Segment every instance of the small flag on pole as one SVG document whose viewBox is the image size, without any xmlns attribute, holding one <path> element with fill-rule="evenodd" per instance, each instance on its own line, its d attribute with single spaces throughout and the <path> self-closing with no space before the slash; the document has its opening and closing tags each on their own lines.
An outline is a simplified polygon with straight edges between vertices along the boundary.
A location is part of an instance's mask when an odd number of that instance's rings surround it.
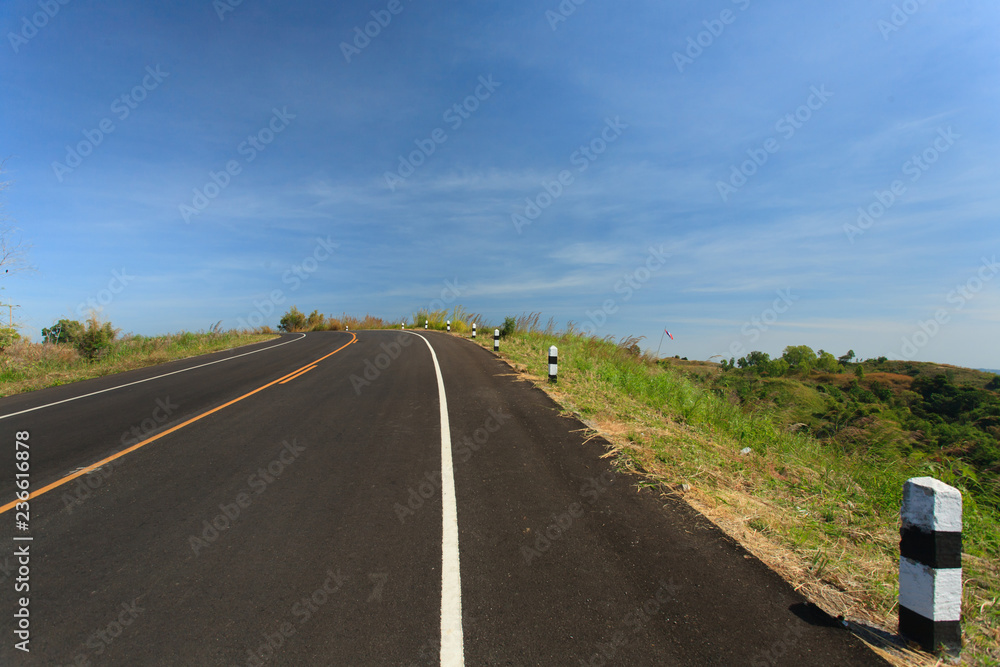
<svg viewBox="0 0 1000 667">
<path fill-rule="evenodd" d="M 657 348 L 656 354 L 656 358 L 659 359 L 659 355 L 662 345 L 663 335 L 669 336 L 671 340 L 674 340 L 673 336 L 669 332 L 665 327 L 664 333 L 665 334 L 661 334 L 661 338 Z"/>
</svg>

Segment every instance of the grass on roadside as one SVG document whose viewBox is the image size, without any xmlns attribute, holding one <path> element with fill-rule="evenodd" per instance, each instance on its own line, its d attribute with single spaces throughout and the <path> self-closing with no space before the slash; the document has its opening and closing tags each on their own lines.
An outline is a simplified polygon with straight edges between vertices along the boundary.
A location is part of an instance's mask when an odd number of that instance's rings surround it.
<svg viewBox="0 0 1000 667">
<path fill-rule="evenodd" d="M 768 411 L 749 412 L 737 402 L 700 384 L 681 368 L 655 363 L 625 341 L 621 344 L 572 334 L 555 335 L 537 329 L 507 337 L 501 345 L 501 355 L 612 443 L 620 463 L 643 475 L 666 492 L 679 494 L 827 611 L 894 634 L 896 623 L 899 511 L 904 480 L 935 473 L 925 465 L 902 458 L 883 457 L 876 446 L 865 453 L 849 452 L 801 432 L 787 432 Z M 1000 515 L 967 492 L 964 503 L 964 662 L 977 665 L 1000 665 Z M 559 379 L 556 385 L 547 384 L 547 348 L 554 343 L 559 349 Z M 888 656 L 899 663 L 921 664 L 916 653 L 894 651 Z M 476 341 L 491 350 L 492 340 Z"/>
<path fill-rule="evenodd" d="M 477 324 L 478 331 L 482 332 L 490 327 L 481 315 L 467 311 L 463 306 L 457 305 L 450 310 L 444 309 L 431 311 L 427 309 L 421 309 L 413 313 L 407 325 L 414 329 L 423 329 L 426 323 L 428 329 L 446 331 L 449 321 L 453 332 L 460 333 L 471 332 L 473 323 Z"/>
<path fill-rule="evenodd" d="M 4 349 L 0 356 L 0 396 L 6 396 L 126 371 L 193 356 L 277 338 L 274 334 L 228 331 L 204 333 L 184 333 L 153 337 L 129 335 L 112 342 L 97 359 L 89 360 L 81 356 L 73 345 L 62 343 L 35 343 L 21 340 Z"/>
</svg>

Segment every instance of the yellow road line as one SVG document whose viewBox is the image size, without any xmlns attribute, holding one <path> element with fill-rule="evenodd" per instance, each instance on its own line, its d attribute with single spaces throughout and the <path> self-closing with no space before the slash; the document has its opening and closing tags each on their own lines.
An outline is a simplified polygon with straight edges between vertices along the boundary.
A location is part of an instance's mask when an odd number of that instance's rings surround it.
<svg viewBox="0 0 1000 667">
<path fill-rule="evenodd" d="M 46 493 L 130 453 L 165 436 L 202 419 L 280 382 L 289 380 L 295 375 L 309 370 L 321 361 L 333 355 L 356 341 L 356 335 L 351 332 L 352 340 L 331 352 L 285 376 L 272 381 L 239 397 L 205 412 L 103 459 L 91 465 L 81 469 L 29 494 L 29 500 Z M 15 500 L 0 507 L 0 515 L 12 509 L 21 501 Z"/>
<path fill-rule="evenodd" d="M 279 384 L 284 384 L 299 377 L 312 370 L 317 366 L 313 365 L 291 375 L 280 381 Z"/>
</svg>

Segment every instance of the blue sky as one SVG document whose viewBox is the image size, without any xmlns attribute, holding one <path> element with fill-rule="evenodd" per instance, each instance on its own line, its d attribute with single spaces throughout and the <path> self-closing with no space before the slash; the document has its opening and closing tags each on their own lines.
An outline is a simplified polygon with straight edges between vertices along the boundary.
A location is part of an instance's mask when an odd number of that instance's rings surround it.
<svg viewBox="0 0 1000 667">
<path fill-rule="evenodd" d="M 145 334 L 276 321 L 290 304 L 331 314 L 405 315 L 442 298 L 494 319 L 533 310 L 614 337 L 638 335 L 654 350 L 665 326 L 675 335 L 662 352 L 703 359 L 802 344 L 833 351 L 1000 368 L 1000 265 L 1000 187 L 1000 5 L 929 0 L 766 3 L 756 0 L 700 2 L 427 2 L 403 0 L 342 3 L 209 0 L 163 3 L 16 0 L 3 5 L 0 57 L 0 157 L 6 157 L 4 213 L 31 247 L 32 273 L 4 276 L 1 296 L 32 337 L 61 317 L 78 317 L 89 301 L 122 330 Z"/>
</svg>

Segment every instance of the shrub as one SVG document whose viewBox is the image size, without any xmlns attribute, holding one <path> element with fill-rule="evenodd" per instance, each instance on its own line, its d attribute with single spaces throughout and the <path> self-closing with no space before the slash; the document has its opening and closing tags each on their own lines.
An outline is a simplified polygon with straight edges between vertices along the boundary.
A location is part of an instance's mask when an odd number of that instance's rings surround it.
<svg viewBox="0 0 1000 667">
<path fill-rule="evenodd" d="M 96 314 L 92 314 L 86 325 L 74 320 L 62 319 L 49 328 L 42 329 L 43 342 L 48 343 L 65 343 L 74 346 L 84 358 L 91 360 L 100 357 L 116 338 L 118 332 L 110 322 L 101 322 Z"/>
<path fill-rule="evenodd" d="M 54 343 L 66 343 L 77 344 L 84 334 L 85 329 L 83 324 L 78 321 L 65 319 L 61 319 L 49 328 L 43 328 L 42 331 L 43 342 Z"/>
<path fill-rule="evenodd" d="M 0 328 L 0 351 L 5 350 L 20 339 L 20 334 L 13 328 L 9 327 Z"/>
<path fill-rule="evenodd" d="M 840 370 L 840 364 L 833 354 L 823 351 L 819 351 L 819 356 L 815 364 L 818 369 L 831 373 L 838 373 Z"/>
<path fill-rule="evenodd" d="M 500 328 L 500 337 L 503 338 L 515 334 L 517 327 L 517 321 L 515 317 L 507 316 Z"/>
<path fill-rule="evenodd" d="M 294 332 L 302 330 L 306 325 L 306 316 L 293 305 L 287 313 L 282 316 L 279 325 L 279 330 L 286 332 Z"/>
<path fill-rule="evenodd" d="M 113 328 L 110 322 L 100 322 L 95 314 L 88 320 L 87 326 L 76 343 L 76 347 L 82 356 L 91 360 L 98 358 L 105 352 L 117 336 L 118 331 Z"/>
<path fill-rule="evenodd" d="M 305 325 L 308 330 L 325 330 L 326 328 L 324 315 L 316 310 L 314 310 L 307 318 Z"/>
</svg>

